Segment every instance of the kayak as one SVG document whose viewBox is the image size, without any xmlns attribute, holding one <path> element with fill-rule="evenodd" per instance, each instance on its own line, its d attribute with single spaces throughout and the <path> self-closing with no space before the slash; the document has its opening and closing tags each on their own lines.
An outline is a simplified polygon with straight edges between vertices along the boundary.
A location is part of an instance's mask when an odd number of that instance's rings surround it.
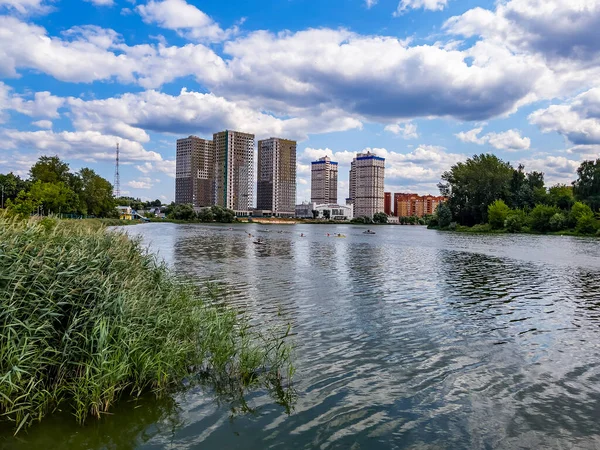
<svg viewBox="0 0 600 450">
<path fill-rule="evenodd" d="M 259 245 L 265 245 L 265 242 L 253 241 L 254 244 Z"/>
<path fill-rule="evenodd" d="M 363 234 L 375 235 L 376 233 L 377 232 L 369 231 L 364 231 Z"/>
</svg>

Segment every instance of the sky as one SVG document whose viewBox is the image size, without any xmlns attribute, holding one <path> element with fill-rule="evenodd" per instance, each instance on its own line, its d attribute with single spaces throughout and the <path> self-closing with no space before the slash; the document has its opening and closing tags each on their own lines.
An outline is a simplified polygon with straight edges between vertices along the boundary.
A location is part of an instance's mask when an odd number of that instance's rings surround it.
<svg viewBox="0 0 600 450">
<path fill-rule="evenodd" d="M 115 145 L 121 144 L 121 192 L 126 195 L 169 202 L 174 199 L 175 141 L 191 134 L 206 138 L 224 129 L 254 133 L 258 139 L 274 136 L 298 140 L 297 201 L 310 200 L 310 162 L 327 154 L 339 163 L 339 201 L 348 196 L 348 165 L 357 152 L 368 150 L 386 158 L 385 191 L 437 194 L 441 174 L 455 163 L 487 151 L 526 169 L 544 171 L 548 184 L 573 182 L 579 162 L 600 156 L 600 0 L 228 0 L 187 1 L 183 0 L 0 0 L 0 174 L 12 171 L 23 176 L 40 155 L 59 155 L 74 171 L 86 166 L 113 182 Z"/>
</svg>

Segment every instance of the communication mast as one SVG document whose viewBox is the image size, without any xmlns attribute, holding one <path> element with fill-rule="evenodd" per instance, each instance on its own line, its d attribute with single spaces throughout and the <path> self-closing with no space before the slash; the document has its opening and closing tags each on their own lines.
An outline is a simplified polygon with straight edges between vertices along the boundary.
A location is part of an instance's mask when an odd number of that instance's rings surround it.
<svg viewBox="0 0 600 450">
<path fill-rule="evenodd" d="M 115 198 L 119 198 L 121 196 L 120 193 L 120 182 L 119 161 L 119 143 L 117 143 L 116 146 L 116 161 L 115 165 L 114 184 L 114 194 Z"/>
</svg>

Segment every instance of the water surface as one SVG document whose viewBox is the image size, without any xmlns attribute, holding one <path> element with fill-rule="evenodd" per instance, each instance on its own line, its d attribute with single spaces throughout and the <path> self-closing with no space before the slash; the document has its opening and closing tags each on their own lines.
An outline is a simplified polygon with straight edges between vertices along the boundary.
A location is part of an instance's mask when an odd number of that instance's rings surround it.
<svg viewBox="0 0 600 450">
<path fill-rule="evenodd" d="M 246 225 L 224 226 L 146 224 L 127 228 L 127 232 L 140 235 L 146 245 L 178 271 L 202 283 L 210 281 L 226 288 L 228 303 L 245 309 L 257 323 L 293 323 L 298 400 L 290 416 L 264 392 L 257 392 L 248 399 L 257 412 L 231 419 L 230 404 L 217 404 L 209 393 L 198 389 L 173 399 L 144 398 L 141 402 L 120 404 L 113 415 L 79 428 L 60 414 L 5 444 L 6 448 L 146 448 L 259 449 L 268 448 L 435 449 L 600 448 L 600 240 L 553 236 L 473 235 L 435 232 L 412 226 L 376 227 L 377 235 L 364 235 L 362 227 L 307 225 L 283 226 Z M 266 245 L 256 245 L 248 232 L 263 239 Z M 344 233 L 346 238 L 327 237 L 326 233 Z"/>
</svg>

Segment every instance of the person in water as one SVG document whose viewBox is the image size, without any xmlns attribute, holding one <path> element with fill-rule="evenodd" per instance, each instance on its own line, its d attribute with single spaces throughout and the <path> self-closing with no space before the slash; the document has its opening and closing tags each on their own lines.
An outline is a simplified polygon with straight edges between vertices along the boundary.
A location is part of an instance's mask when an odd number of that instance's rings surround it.
<svg viewBox="0 0 600 450">
<path fill-rule="evenodd" d="M 304 237 L 304 235 L 305 234 L 301 233 L 300 237 Z"/>
</svg>

